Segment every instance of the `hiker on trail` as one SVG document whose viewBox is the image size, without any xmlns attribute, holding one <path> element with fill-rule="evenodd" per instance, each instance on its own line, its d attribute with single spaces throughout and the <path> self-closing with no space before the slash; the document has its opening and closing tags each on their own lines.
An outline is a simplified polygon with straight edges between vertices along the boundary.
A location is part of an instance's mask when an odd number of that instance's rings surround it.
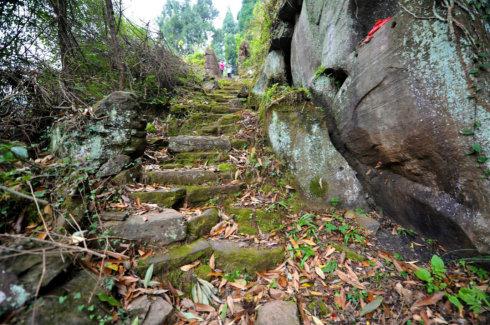
<svg viewBox="0 0 490 325">
<path fill-rule="evenodd" d="M 219 68 L 221 75 L 222 77 L 225 69 L 225 63 L 221 60 L 219 63 Z"/>
<path fill-rule="evenodd" d="M 233 69 L 231 65 L 228 65 L 227 70 L 227 75 L 230 80 L 232 77 L 232 75 Z"/>
</svg>

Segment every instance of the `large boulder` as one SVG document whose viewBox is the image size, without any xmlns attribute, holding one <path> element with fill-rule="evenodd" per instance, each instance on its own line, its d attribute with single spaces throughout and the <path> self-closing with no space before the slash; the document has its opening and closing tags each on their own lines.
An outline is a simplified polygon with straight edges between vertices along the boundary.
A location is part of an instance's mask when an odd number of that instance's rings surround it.
<svg viewBox="0 0 490 325">
<path fill-rule="evenodd" d="M 475 248 L 482 253 L 490 253 L 490 183 L 484 171 L 490 166 L 481 152 L 479 165 L 476 154 L 468 155 L 473 144 L 476 149 L 490 147 L 490 117 L 488 93 L 479 93 L 476 100 L 470 85 L 477 84 L 482 89 L 490 89 L 489 73 L 480 69 L 477 80 L 468 73 L 477 54 L 463 34 L 458 42 L 451 38 L 448 24 L 437 20 L 417 19 L 403 9 L 397 13 L 397 1 L 375 1 L 352 9 L 353 1 L 334 3 L 323 1 L 305 0 L 295 29 L 291 47 L 291 68 L 294 85 L 310 87 L 315 100 L 325 107 L 332 141 L 356 172 L 363 185 L 386 215 L 393 217 L 404 226 L 414 228 L 431 238 L 439 240 L 451 248 Z M 405 1 L 405 6 L 419 17 L 432 16 L 431 1 L 416 3 Z M 378 31 L 369 43 L 359 45 L 376 20 L 394 15 L 392 20 Z M 462 11 L 456 8 L 459 21 L 469 30 L 478 32 L 477 21 L 473 21 Z M 484 49 L 489 49 L 488 33 L 472 36 L 478 38 Z"/>
<path fill-rule="evenodd" d="M 278 51 L 274 50 L 269 53 L 265 61 L 263 69 L 256 84 L 252 90 L 255 95 L 260 95 L 264 94 L 268 87 L 274 84 L 287 84 L 287 74 L 285 58 L 283 51 Z"/>
<path fill-rule="evenodd" d="M 141 156 L 146 147 L 146 125 L 142 109 L 136 96 L 129 92 L 115 91 L 94 106 L 91 116 L 77 116 L 61 121 L 54 126 L 51 133 L 51 149 L 58 157 L 69 158 L 73 161 L 92 168 L 95 172 L 99 170 L 100 177 L 115 175 L 132 159 Z"/>
<path fill-rule="evenodd" d="M 268 136 L 275 152 L 279 154 L 288 164 L 293 173 L 302 192 L 311 203 L 318 207 L 324 207 L 330 204 L 340 204 L 344 206 L 353 208 L 366 206 L 365 196 L 360 183 L 356 177 L 356 174 L 344 158 L 335 148 L 331 142 L 325 120 L 323 110 L 306 101 L 297 101 L 293 93 L 276 102 L 267 109 Z"/>
</svg>

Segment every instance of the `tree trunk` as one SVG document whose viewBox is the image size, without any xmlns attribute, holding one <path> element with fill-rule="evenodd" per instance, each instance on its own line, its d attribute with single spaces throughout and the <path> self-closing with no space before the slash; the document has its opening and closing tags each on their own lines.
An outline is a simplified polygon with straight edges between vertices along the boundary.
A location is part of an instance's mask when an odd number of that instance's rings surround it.
<svg viewBox="0 0 490 325">
<path fill-rule="evenodd" d="M 124 89 L 125 79 L 125 70 L 124 63 L 122 57 L 118 39 L 115 25 L 114 10 L 112 0 L 105 0 L 106 17 L 107 25 L 109 29 L 110 39 L 113 55 L 113 59 L 116 66 L 119 71 L 119 88 L 120 90 Z"/>
<path fill-rule="evenodd" d="M 67 0 L 51 0 L 50 3 L 56 16 L 57 29 L 59 48 L 60 46 L 60 53 L 63 73 L 67 73 L 69 69 L 70 62 L 73 57 L 74 52 L 73 43 L 71 37 L 70 26 L 68 18 L 67 5 Z"/>
</svg>

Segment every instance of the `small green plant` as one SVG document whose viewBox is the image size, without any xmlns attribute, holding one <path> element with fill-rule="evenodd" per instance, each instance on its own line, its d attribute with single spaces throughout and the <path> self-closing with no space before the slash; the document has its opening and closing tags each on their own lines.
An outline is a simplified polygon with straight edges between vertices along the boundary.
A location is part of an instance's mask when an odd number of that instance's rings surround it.
<svg viewBox="0 0 490 325">
<path fill-rule="evenodd" d="M 431 269 L 422 268 L 418 268 L 415 272 L 415 276 L 426 283 L 426 288 L 428 293 L 432 293 L 446 288 L 447 285 L 443 281 L 446 276 L 446 269 L 443 261 L 438 255 L 433 255 L 431 261 L 430 266 L 431 264 Z"/>
<path fill-rule="evenodd" d="M 403 261 L 404 260 L 403 256 L 399 253 L 395 252 L 397 253 L 393 253 L 395 254 L 393 255 L 395 259 L 399 261 Z"/>
<path fill-rule="evenodd" d="M 398 227 L 397 230 L 396 229 L 398 235 L 400 236 L 415 237 L 417 234 L 414 230 L 408 229 L 402 227 Z"/>
<path fill-rule="evenodd" d="M 463 304 L 460 302 L 463 301 L 467 305 L 468 305 L 470 310 L 475 313 L 480 313 L 484 310 L 489 310 L 490 306 L 490 299 L 487 293 L 483 292 L 478 288 L 471 284 L 470 287 L 464 287 L 460 289 L 457 295 L 453 295 L 447 294 L 447 299 L 461 311 L 463 310 Z"/>
<path fill-rule="evenodd" d="M 341 203 L 341 199 L 338 197 L 334 197 L 330 199 L 329 203 L 331 206 L 336 207 L 340 205 Z"/>
<path fill-rule="evenodd" d="M 328 69 L 322 65 L 320 65 L 315 71 L 314 78 L 316 79 L 325 74 L 326 74 L 326 73 Z"/>
<path fill-rule="evenodd" d="M 235 271 L 228 273 L 224 274 L 223 278 L 228 281 L 230 282 L 234 282 L 241 277 L 241 272 L 239 270 L 235 270 Z"/>
<path fill-rule="evenodd" d="M 369 293 L 365 290 L 361 290 L 356 288 L 353 288 L 346 296 L 347 300 L 355 304 L 358 304 L 361 299 L 365 300 L 367 298 L 368 294 Z"/>
<path fill-rule="evenodd" d="M 332 259 L 330 259 L 322 269 L 323 272 L 326 273 L 332 273 L 336 270 L 338 266 L 338 262 L 336 260 Z"/>
<path fill-rule="evenodd" d="M 156 126 L 152 123 L 148 122 L 150 123 L 147 123 L 146 130 L 148 133 L 152 133 L 153 134 L 157 132 Z"/>
</svg>

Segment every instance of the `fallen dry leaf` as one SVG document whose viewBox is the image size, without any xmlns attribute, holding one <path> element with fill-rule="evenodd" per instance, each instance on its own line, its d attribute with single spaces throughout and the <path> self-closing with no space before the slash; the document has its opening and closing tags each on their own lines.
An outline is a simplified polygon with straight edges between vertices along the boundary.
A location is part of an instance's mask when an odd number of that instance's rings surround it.
<svg viewBox="0 0 490 325">
<path fill-rule="evenodd" d="M 358 279 L 354 278 L 347 274 L 339 270 L 336 270 L 335 273 L 341 280 L 357 288 L 362 290 L 366 290 L 366 288 L 363 284 L 358 281 Z"/>
<path fill-rule="evenodd" d="M 433 305 L 440 301 L 444 296 L 445 295 L 444 292 L 438 292 L 434 294 L 426 297 L 414 303 L 414 304 L 411 308 L 411 310 L 413 310 L 423 306 Z"/>
<path fill-rule="evenodd" d="M 196 267 L 196 266 L 200 264 L 200 261 L 198 260 L 193 263 L 186 265 L 185 265 L 179 268 L 184 272 L 186 272 Z"/>
</svg>

